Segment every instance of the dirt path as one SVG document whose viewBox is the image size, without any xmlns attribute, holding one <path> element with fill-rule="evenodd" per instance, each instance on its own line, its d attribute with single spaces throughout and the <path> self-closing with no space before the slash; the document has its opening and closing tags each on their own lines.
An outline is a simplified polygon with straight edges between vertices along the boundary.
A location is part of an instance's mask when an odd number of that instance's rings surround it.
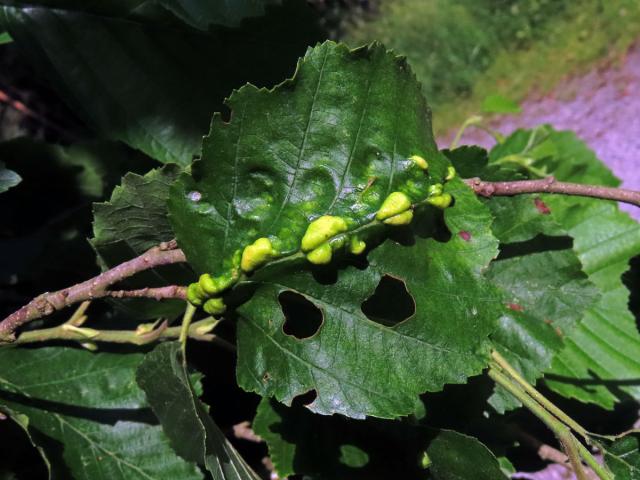
<svg viewBox="0 0 640 480">
<path fill-rule="evenodd" d="M 572 129 L 583 139 L 623 182 L 624 187 L 640 190 L 640 42 L 628 52 L 623 63 L 595 69 L 584 75 L 570 79 L 542 98 L 533 98 L 524 102 L 521 115 L 496 118 L 491 124 L 500 132 L 508 133 L 519 127 L 532 127 L 546 122 L 558 129 Z M 493 140 L 477 129 L 471 129 L 464 135 L 462 144 L 475 144 L 491 147 Z M 622 207 L 636 218 L 640 220 L 640 209 L 629 206 Z M 441 141 L 441 148 L 449 144 L 445 141 Z"/>
</svg>

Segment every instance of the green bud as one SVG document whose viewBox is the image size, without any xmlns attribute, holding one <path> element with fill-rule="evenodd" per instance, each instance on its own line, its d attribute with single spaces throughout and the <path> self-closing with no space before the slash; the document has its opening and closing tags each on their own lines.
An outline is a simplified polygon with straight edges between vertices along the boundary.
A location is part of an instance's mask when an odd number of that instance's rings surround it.
<svg viewBox="0 0 640 480">
<path fill-rule="evenodd" d="M 399 192 L 393 192 L 386 198 L 376 215 L 376 220 L 384 220 L 408 210 L 411 206 L 411 202 L 406 194 Z"/>
<path fill-rule="evenodd" d="M 365 251 L 366 247 L 366 243 L 358 238 L 357 236 L 352 236 L 350 242 L 349 250 L 352 254 L 357 255 L 359 255 Z"/>
<path fill-rule="evenodd" d="M 420 460 L 420 465 L 422 469 L 428 469 L 431 465 L 432 462 L 429 456 L 426 451 L 423 451 L 422 456 Z"/>
<path fill-rule="evenodd" d="M 204 335 L 210 333 L 220 321 L 209 316 L 206 320 L 203 320 L 201 324 L 195 330 L 196 334 L 200 335 Z"/>
<path fill-rule="evenodd" d="M 422 157 L 418 155 L 414 155 L 409 158 L 411 159 L 417 166 L 423 170 L 427 170 L 428 168 L 428 162 Z"/>
<path fill-rule="evenodd" d="M 322 265 L 330 263 L 332 256 L 332 251 L 331 247 L 329 243 L 325 243 L 313 250 L 307 254 L 307 258 L 311 264 Z"/>
<path fill-rule="evenodd" d="M 158 322 L 152 322 L 154 323 L 149 323 L 139 324 L 136 329 L 135 331 L 135 335 L 138 336 L 142 336 L 147 334 L 153 331 L 155 328 Z"/>
<path fill-rule="evenodd" d="M 441 195 L 443 192 L 443 186 L 441 183 L 437 183 L 429 186 L 428 191 L 428 197 L 437 196 Z"/>
<path fill-rule="evenodd" d="M 248 246 L 243 250 L 240 265 L 242 270 L 246 272 L 250 272 L 261 266 L 276 255 L 278 254 L 273 247 L 270 240 L 264 237 L 258 239 L 252 244 Z"/>
<path fill-rule="evenodd" d="M 199 294 L 202 290 L 198 283 L 193 283 L 188 286 L 187 291 L 187 298 L 190 303 L 195 306 L 201 306 L 204 298 L 204 297 Z"/>
<path fill-rule="evenodd" d="M 445 177 L 445 181 L 449 181 L 453 179 L 455 176 L 456 175 L 456 171 L 454 167 L 452 166 L 448 166 L 447 169 L 447 173 Z"/>
<path fill-rule="evenodd" d="M 442 193 L 444 194 L 432 197 L 427 199 L 427 202 L 436 207 L 441 209 L 445 209 L 451 205 L 453 198 L 449 193 Z"/>
<path fill-rule="evenodd" d="M 85 343 L 80 343 L 81 347 L 82 347 L 87 350 L 90 351 L 94 352 L 98 350 L 98 346 L 93 342 L 83 342 Z"/>
<path fill-rule="evenodd" d="M 325 241 L 338 234 L 347 231 L 348 227 L 347 223 L 343 218 L 334 216 L 325 215 L 318 218 L 310 223 L 301 241 L 301 248 L 303 252 L 309 252 L 315 249 L 325 242 Z"/>
<path fill-rule="evenodd" d="M 205 312 L 211 315 L 220 315 L 226 311 L 226 306 L 224 303 L 222 298 L 218 297 L 213 297 L 215 298 L 211 298 L 204 303 L 203 308 Z"/>
<path fill-rule="evenodd" d="M 64 330 L 73 332 L 80 335 L 85 338 L 90 339 L 94 338 L 100 335 L 100 332 L 94 329 L 83 327 L 77 327 L 74 325 L 66 323 L 67 324 L 63 324 L 61 328 Z"/>
<path fill-rule="evenodd" d="M 413 216 L 413 210 L 409 210 L 389 218 L 385 219 L 383 222 L 388 225 L 396 226 L 407 225 L 412 222 Z"/>
</svg>

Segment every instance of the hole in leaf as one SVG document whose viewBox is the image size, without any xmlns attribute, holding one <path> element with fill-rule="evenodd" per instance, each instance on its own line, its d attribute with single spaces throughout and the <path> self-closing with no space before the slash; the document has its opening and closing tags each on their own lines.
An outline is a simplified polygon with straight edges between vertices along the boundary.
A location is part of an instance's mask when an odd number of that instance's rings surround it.
<svg viewBox="0 0 640 480">
<path fill-rule="evenodd" d="M 451 239 L 451 234 L 445 222 L 443 211 L 431 206 L 425 206 L 416 209 L 414 212 L 414 218 L 410 225 L 403 227 L 394 228 L 390 234 L 390 238 L 404 246 L 413 246 L 416 242 L 416 237 L 421 238 L 431 238 L 438 242 L 445 243 Z"/>
<path fill-rule="evenodd" d="M 303 296 L 295 292 L 289 291 L 285 291 L 280 294 L 278 298 L 285 318 L 285 322 L 283 326 L 284 333 L 299 339 L 305 339 L 310 337 L 317 333 L 323 321 L 323 315 L 320 309 L 310 301 Z"/>
<path fill-rule="evenodd" d="M 414 315 L 416 310 L 415 301 L 408 291 L 405 283 L 401 280 L 385 274 L 380 281 L 373 295 L 363 302 L 361 308 L 363 313 L 371 320 L 386 326 L 393 326 L 409 318 Z"/>
<path fill-rule="evenodd" d="M 295 397 L 292 401 L 292 408 L 297 407 L 303 407 L 308 406 L 315 401 L 317 397 L 317 393 L 315 389 L 309 391 L 299 395 Z"/>
</svg>

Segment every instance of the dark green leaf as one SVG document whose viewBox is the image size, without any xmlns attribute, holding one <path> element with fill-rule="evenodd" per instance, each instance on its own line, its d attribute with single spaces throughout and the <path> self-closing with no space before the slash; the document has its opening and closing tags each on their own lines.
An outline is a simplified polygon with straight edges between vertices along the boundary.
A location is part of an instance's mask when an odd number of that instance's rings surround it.
<svg viewBox="0 0 640 480">
<path fill-rule="evenodd" d="M 495 480 L 507 478 L 501 469 L 497 459 L 484 445 L 474 438 L 457 432 L 443 430 L 434 438 L 427 449 L 427 454 L 431 463 L 430 470 L 435 480 L 460 480 L 464 479 L 485 480 Z"/>
<path fill-rule="evenodd" d="M 189 164 L 200 149 L 201 136 L 206 132 L 213 111 L 220 109 L 223 98 L 235 87 L 249 81 L 262 85 L 270 85 L 284 76 L 307 45 L 318 38 L 307 7 L 297 2 L 288 6 L 289 17 L 282 9 L 274 8 L 268 16 L 245 23 L 242 29 L 217 31 L 207 34 L 160 23 L 141 22 L 93 15 L 70 10 L 57 10 L 43 7 L 27 8 L 3 7 L 0 11 L 0 22 L 9 32 L 27 60 L 71 103 L 77 113 L 106 136 L 123 141 L 164 163 Z"/>
<path fill-rule="evenodd" d="M 455 206 L 445 211 L 445 220 L 453 237 L 446 243 L 414 236 L 409 247 L 389 240 L 369 254 L 367 269 L 360 263 L 329 274 L 328 281 L 319 284 L 310 273 L 297 266 L 289 267 L 279 274 L 266 272 L 252 280 L 257 290 L 250 302 L 239 309 L 241 316 L 238 327 L 238 382 L 244 388 L 289 404 L 296 395 L 315 389 L 318 398 L 308 407 L 315 412 L 325 414 L 339 413 L 358 418 L 368 415 L 389 418 L 413 412 L 419 394 L 425 391 L 438 391 L 447 383 L 463 383 L 469 375 L 478 374 L 487 362 L 487 335 L 492 331 L 500 310 L 498 293 L 481 275 L 481 271 L 496 254 L 496 243 L 490 232 L 490 216 L 471 191 L 459 181 L 453 181 L 451 191 L 456 199 Z M 362 303 L 369 298 L 384 275 L 402 281 L 415 305 L 415 314 L 397 325 L 389 326 L 370 320 L 362 311 Z M 288 291 L 301 295 L 322 311 L 322 324 L 313 336 L 301 340 L 283 330 L 285 319 L 279 303 L 280 294 Z M 425 217 L 414 222 L 424 227 L 433 212 L 426 212 Z M 309 320 L 302 315 L 289 321 L 303 323 Z M 462 230 L 470 235 L 466 241 L 459 234 Z M 386 298 L 385 302 L 395 302 L 396 298 Z"/>
<path fill-rule="evenodd" d="M 196 396 L 190 382 L 183 361 L 182 353 L 178 341 L 160 345 L 145 357 L 138 370 L 137 381 L 146 394 L 150 404 L 159 419 L 176 452 L 185 459 L 204 465 L 213 476 L 214 480 L 241 480 L 246 479 L 255 480 L 259 478 L 244 461 L 208 415 L 207 408 Z"/>
<path fill-rule="evenodd" d="M 0 45 L 11 43 L 13 40 L 8 32 L 1 32 L 0 35 Z"/>
<path fill-rule="evenodd" d="M 200 272 L 220 273 L 234 252 L 260 237 L 271 236 L 281 252 L 297 251 L 302 237 L 311 219 L 324 214 L 339 215 L 353 220 L 354 227 L 371 221 L 384 199 L 395 190 L 406 191 L 412 199 L 424 198 L 429 184 L 442 181 L 447 161 L 437 152 L 431 131 L 430 112 L 418 84 L 405 61 L 378 44 L 353 50 L 330 41 L 310 50 L 300 62 L 294 78 L 269 91 L 248 85 L 233 94 L 227 102 L 233 113 L 231 123 L 224 123 L 220 115 L 214 116 L 211 131 L 203 146 L 203 159 L 193 165 L 193 177 L 185 176 L 173 191 L 169 202 L 170 218 L 179 242 L 191 264 Z M 430 164 L 428 176 L 407 157 L 421 154 Z"/>
<path fill-rule="evenodd" d="M 265 7 L 270 4 L 278 3 L 279 0 L 235 0 L 233 3 L 226 0 L 201 0 L 197 1 L 183 0 L 155 0 L 159 3 L 172 12 L 178 17 L 187 23 L 197 28 L 205 30 L 214 25 L 222 25 L 231 27 L 239 25 L 243 19 L 250 17 L 256 17 L 265 14 Z"/>
<path fill-rule="evenodd" d="M 160 426 L 150 424 L 150 414 L 142 392 L 135 383 L 135 371 L 143 355 L 95 353 L 68 348 L 47 348 L 33 349 L 3 348 L 0 352 L 0 403 L 28 417 L 30 432 L 36 432 L 55 470 L 64 472 L 60 478 L 69 478 L 93 480 L 127 480 L 198 479 L 203 478 L 196 466 L 188 464 L 174 454 Z"/>
<path fill-rule="evenodd" d="M 115 188 L 109 202 L 94 204 L 93 238 L 91 242 L 97 253 L 103 269 L 109 268 L 142 254 L 150 248 L 175 237 L 167 219 L 166 201 L 169 194 L 169 188 L 181 172 L 181 168 L 175 165 L 168 165 L 160 169 L 153 170 L 145 175 L 127 174 L 123 179 L 121 185 Z M 140 288 L 175 284 L 183 285 L 193 280 L 194 274 L 184 263 L 149 270 L 140 274 L 124 283 L 127 288 Z M 174 317 L 184 309 L 184 301 L 169 301 L 160 303 L 153 300 L 144 300 L 137 299 L 117 302 L 140 318 Z"/>
<path fill-rule="evenodd" d="M 630 433 L 620 438 L 606 447 L 604 457 L 606 465 L 615 476 L 615 480 L 640 480 L 640 435 L 637 433 Z"/>
</svg>

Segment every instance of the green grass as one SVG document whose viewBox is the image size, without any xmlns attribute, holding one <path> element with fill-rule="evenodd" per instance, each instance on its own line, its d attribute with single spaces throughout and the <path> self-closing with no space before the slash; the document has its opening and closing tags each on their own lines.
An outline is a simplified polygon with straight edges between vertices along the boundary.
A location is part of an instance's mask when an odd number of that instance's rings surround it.
<svg viewBox="0 0 640 480">
<path fill-rule="evenodd" d="M 636 0 L 387 0 L 382 3 L 380 14 L 373 20 L 356 26 L 350 30 L 344 40 L 353 46 L 376 40 L 381 41 L 398 53 L 407 56 L 417 75 L 432 106 L 437 133 L 442 133 L 458 125 L 471 114 L 478 113 L 484 98 L 493 94 L 500 94 L 519 102 L 532 93 L 546 93 L 565 77 L 584 71 L 599 62 L 612 61 L 622 58 L 631 44 L 640 37 L 640 2 Z"/>
</svg>

